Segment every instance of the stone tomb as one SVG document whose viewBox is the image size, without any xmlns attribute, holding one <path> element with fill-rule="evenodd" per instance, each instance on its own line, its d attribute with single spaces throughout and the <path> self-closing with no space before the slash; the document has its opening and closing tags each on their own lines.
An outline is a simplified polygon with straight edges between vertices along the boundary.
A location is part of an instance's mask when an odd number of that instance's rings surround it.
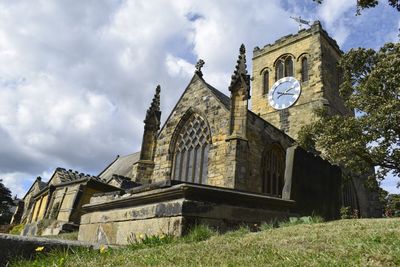
<svg viewBox="0 0 400 267">
<path fill-rule="evenodd" d="M 197 224 L 206 224 L 223 232 L 244 225 L 252 226 L 278 219 L 282 220 L 289 217 L 318 214 L 328 219 L 337 218 L 340 205 L 339 201 L 341 181 L 341 174 L 340 169 L 298 147 L 294 146 L 287 150 L 285 180 L 282 198 L 233 189 L 169 180 L 137 187 L 122 194 L 118 192 L 98 194 L 92 197 L 90 203 L 83 207 L 85 214 L 81 218 L 78 239 L 82 241 L 124 245 L 135 241 L 139 235 L 151 235 L 170 234 L 178 236 L 185 234 L 193 226 Z"/>
<path fill-rule="evenodd" d="M 197 184 L 182 183 L 178 180 L 158 184 L 159 189 L 151 189 L 145 186 L 123 195 L 115 194 L 110 194 L 92 198 L 92 202 L 84 207 L 88 213 L 82 216 L 79 234 L 79 240 L 109 244 L 127 244 L 136 240 L 139 235 L 153 235 L 170 234 L 178 236 L 185 234 L 194 224 L 206 224 L 222 231 L 236 227 L 242 224 L 259 224 L 269 218 L 286 218 L 291 215 L 290 210 L 294 205 L 295 201 L 235 190 Z"/>
</svg>

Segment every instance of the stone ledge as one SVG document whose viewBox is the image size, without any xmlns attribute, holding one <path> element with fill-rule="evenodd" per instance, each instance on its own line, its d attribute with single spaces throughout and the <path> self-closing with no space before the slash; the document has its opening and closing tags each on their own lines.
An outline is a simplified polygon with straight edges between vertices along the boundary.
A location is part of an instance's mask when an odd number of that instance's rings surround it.
<svg viewBox="0 0 400 267">
<path fill-rule="evenodd" d="M 125 197 L 120 197 L 113 200 L 109 200 L 102 202 L 88 204 L 83 206 L 84 212 L 89 212 L 127 207 L 128 206 L 141 205 L 182 198 L 189 200 L 204 200 L 219 203 L 250 207 L 284 207 L 289 208 L 294 206 L 295 201 L 291 200 L 286 200 L 279 198 L 253 193 L 231 189 L 197 184 L 181 183 L 170 187 L 152 190 L 135 194 Z"/>
</svg>

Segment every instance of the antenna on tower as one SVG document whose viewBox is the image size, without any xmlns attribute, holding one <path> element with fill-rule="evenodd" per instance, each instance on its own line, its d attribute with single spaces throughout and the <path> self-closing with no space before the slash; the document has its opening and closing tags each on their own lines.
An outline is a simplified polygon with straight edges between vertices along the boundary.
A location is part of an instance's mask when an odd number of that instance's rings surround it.
<svg viewBox="0 0 400 267">
<path fill-rule="evenodd" d="M 297 17 L 294 17 L 290 16 L 290 18 L 296 21 L 299 25 L 299 30 L 303 29 L 302 28 L 303 23 L 305 25 L 310 26 L 311 22 L 303 19 L 302 20 L 301 16 Z"/>
</svg>

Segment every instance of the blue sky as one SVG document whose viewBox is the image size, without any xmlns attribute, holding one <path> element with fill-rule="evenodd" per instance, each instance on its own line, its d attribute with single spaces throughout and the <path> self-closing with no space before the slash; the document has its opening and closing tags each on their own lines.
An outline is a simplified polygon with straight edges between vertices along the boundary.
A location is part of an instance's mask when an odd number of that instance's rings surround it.
<svg viewBox="0 0 400 267">
<path fill-rule="evenodd" d="M 161 85 L 162 119 L 166 118 L 193 74 L 195 62 L 201 57 L 206 63 L 203 69 L 205 79 L 226 94 L 240 44 L 246 44 L 250 59 L 252 48 L 273 42 L 282 36 L 297 32 L 298 26 L 289 16 L 298 16 L 310 20 L 320 20 L 327 32 L 336 39 L 343 51 L 358 47 L 378 48 L 388 41 L 398 41 L 400 15 L 384 1 L 376 8 L 362 11 L 361 16 L 356 16 L 355 1 L 341 0 L 325 0 L 321 6 L 311 0 L 297 1 L 191 0 L 105 1 L 91 0 L 82 2 L 38 0 L 26 1 L 2 0 L 0 7 L 0 176 L 12 191 L 22 197 L 37 175 L 47 180 L 57 166 L 97 175 L 117 154 L 124 155 L 140 150 L 144 116 L 157 84 Z M 395 179 L 387 179 L 383 184 L 384 188 L 394 193 L 398 191 Z"/>
</svg>

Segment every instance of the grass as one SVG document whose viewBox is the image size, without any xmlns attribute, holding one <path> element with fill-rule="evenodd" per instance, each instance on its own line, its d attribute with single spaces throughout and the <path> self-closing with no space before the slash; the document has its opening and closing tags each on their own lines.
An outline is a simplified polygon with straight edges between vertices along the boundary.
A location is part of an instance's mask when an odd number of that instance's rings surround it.
<svg viewBox="0 0 400 267">
<path fill-rule="evenodd" d="M 44 255 L 39 255 L 36 260 L 14 262 L 13 266 L 143 266 L 151 265 L 156 266 L 400 266 L 400 219 L 349 219 L 323 223 L 311 221 L 296 222 L 275 226 L 260 226 L 261 232 L 250 232 L 249 228 L 242 227 L 236 231 L 223 234 L 219 234 L 213 231 L 208 231 L 204 227 L 191 237 L 177 238 L 172 238 L 165 242 L 157 242 L 140 247 L 130 246 L 119 249 L 106 249 L 98 251 L 92 251 L 84 249 L 66 252 L 56 252 Z"/>
</svg>

